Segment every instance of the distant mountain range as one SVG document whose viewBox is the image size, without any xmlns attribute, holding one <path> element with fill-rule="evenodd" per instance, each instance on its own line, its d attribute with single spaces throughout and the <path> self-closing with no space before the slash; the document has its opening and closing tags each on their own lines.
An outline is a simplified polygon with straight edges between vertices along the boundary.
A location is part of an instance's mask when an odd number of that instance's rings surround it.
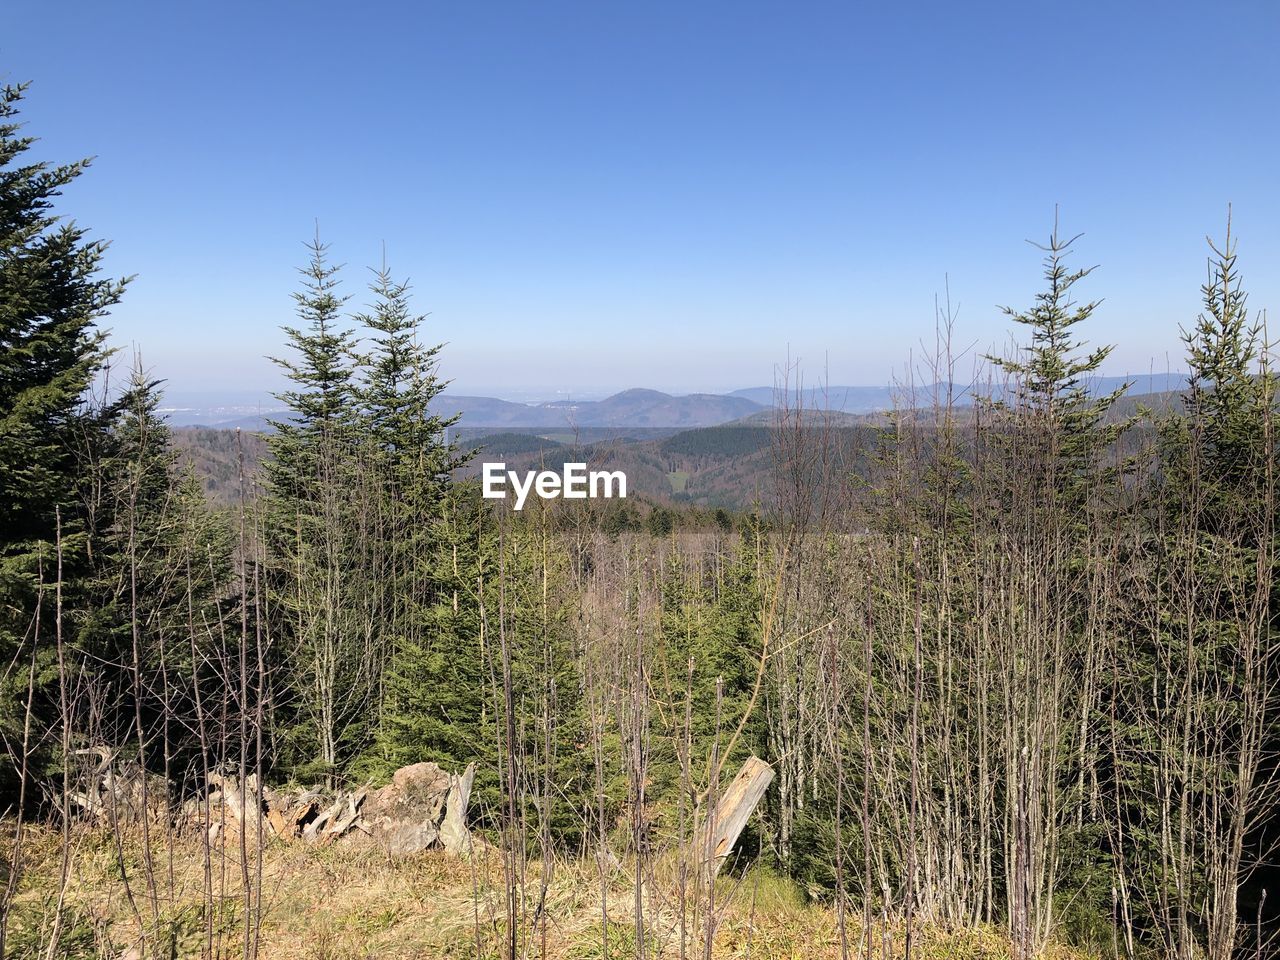
<svg viewBox="0 0 1280 960">
<path fill-rule="evenodd" d="M 482 397 L 442 396 L 441 411 L 464 410 L 464 426 L 455 432 L 462 449 L 477 451 L 462 474 L 476 475 L 483 461 L 502 460 L 511 470 L 558 469 L 565 462 L 586 462 L 596 468 L 621 469 L 627 473 L 629 490 L 651 502 L 688 503 L 697 506 L 748 509 L 769 496 L 784 433 L 776 430 L 776 410 L 750 399 L 767 388 L 756 388 L 750 396 L 698 395 L 676 397 L 650 390 L 630 390 L 601 401 L 522 404 Z M 227 506 L 236 500 L 242 451 L 251 474 L 267 453 L 259 419 L 239 417 L 233 423 L 251 431 L 243 438 L 224 425 L 175 426 L 174 441 L 185 460 L 193 464 L 210 500 Z M 831 461 L 823 461 L 832 478 L 864 473 L 888 421 L 883 410 L 819 410 L 836 406 L 834 389 L 817 396 L 803 398 L 821 442 L 830 445 Z M 1111 420 L 1123 420 L 1146 408 L 1156 411 L 1178 405 L 1184 378 L 1163 378 L 1102 378 L 1091 386 L 1095 392 L 1109 391 L 1132 379 L 1132 391 L 1108 412 Z M 841 388 L 846 398 L 860 396 L 863 403 L 873 402 L 880 388 Z M 915 393 L 921 406 L 932 389 Z M 972 422 L 962 411 L 956 423 Z M 687 426 L 670 425 L 682 417 Z M 1158 389 L 1139 394 L 1144 386 Z"/>
<path fill-rule="evenodd" d="M 655 428 L 688 428 L 721 424 L 764 410 L 763 404 L 741 396 L 706 394 L 671 395 L 654 390 L 630 389 L 599 401 L 577 401 L 561 400 L 532 404 L 522 404 L 488 398 L 442 394 L 433 404 L 433 412 L 444 415 L 462 412 L 461 426 L 470 427 L 536 428 L 541 427 L 560 430 L 576 427 Z"/>
<path fill-rule="evenodd" d="M 462 414 L 458 426 L 467 430 L 537 430 L 570 434 L 577 430 L 636 429 L 682 430 L 720 425 L 742 420 L 760 422 L 759 415 L 785 402 L 789 407 L 857 414 L 878 413 L 898 405 L 923 406 L 950 389 L 955 405 L 971 405 L 974 393 L 965 387 L 931 384 L 907 388 L 886 386 L 827 386 L 788 391 L 763 386 L 740 389 L 725 395 L 700 393 L 676 395 L 640 388 L 626 390 L 601 400 L 558 400 L 524 403 L 494 398 L 442 393 L 432 404 L 433 413 L 445 417 Z M 172 426 L 205 426 L 259 431 L 269 429 L 269 420 L 285 418 L 285 410 L 268 404 L 213 404 L 163 408 Z M 1157 394 L 1182 390 L 1187 380 L 1183 373 L 1096 378 L 1090 385 L 1092 393 L 1109 393 L 1129 381 L 1131 394 Z"/>
<path fill-rule="evenodd" d="M 774 387 L 753 387 L 733 391 L 729 396 L 751 400 L 763 408 L 776 407 L 785 401 L 789 406 L 857 414 L 883 412 L 898 406 L 927 406 L 935 396 L 944 397 L 949 390 L 956 406 L 972 405 L 975 397 L 986 390 L 985 384 L 974 387 L 942 383 L 889 386 L 816 386 L 785 390 Z M 1134 395 L 1155 394 L 1183 390 L 1188 379 L 1185 373 L 1164 373 L 1096 377 L 1089 382 L 1090 391 L 1095 394 L 1107 394 L 1129 383 L 1129 393 Z M 993 386 L 993 392 L 999 394 L 999 388 Z"/>
</svg>

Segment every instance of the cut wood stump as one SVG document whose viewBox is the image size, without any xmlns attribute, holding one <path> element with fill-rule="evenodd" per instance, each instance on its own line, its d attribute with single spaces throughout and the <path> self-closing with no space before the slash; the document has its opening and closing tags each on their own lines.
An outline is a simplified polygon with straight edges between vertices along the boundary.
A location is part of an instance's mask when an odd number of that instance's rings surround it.
<svg viewBox="0 0 1280 960">
<path fill-rule="evenodd" d="M 475 764 L 471 763 L 461 777 L 450 776 L 450 788 L 446 802 L 446 812 L 439 829 L 440 840 L 445 849 L 458 856 L 464 856 L 470 853 L 472 838 L 466 826 L 467 809 L 475 774 Z"/>
<path fill-rule="evenodd" d="M 712 876 L 716 874 L 728 856 L 755 808 L 763 797 L 775 774 L 771 766 L 757 757 L 751 756 L 744 763 L 738 774 L 721 796 L 713 813 L 700 830 L 697 837 L 698 849 L 702 851 Z"/>
</svg>

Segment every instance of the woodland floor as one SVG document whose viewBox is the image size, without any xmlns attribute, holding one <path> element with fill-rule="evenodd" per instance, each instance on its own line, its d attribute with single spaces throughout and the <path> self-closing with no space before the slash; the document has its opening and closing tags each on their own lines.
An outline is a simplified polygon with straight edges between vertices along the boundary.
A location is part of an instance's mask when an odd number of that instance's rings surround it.
<svg viewBox="0 0 1280 960">
<path fill-rule="evenodd" d="M 263 854 L 258 956 L 272 960 L 351 960 L 358 958 L 495 958 L 502 957 L 505 895 L 499 863 L 470 862 L 439 852 L 393 861 L 369 852 L 271 841 Z M 116 840 L 109 831 L 78 831 L 72 843 L 59 956 L 140 960 L 151 957 L 201 957 L 210 938 L 203 847 L 195 838 L 179 838 L 155 858 L 156 894 L 153 907 L 137 837 L 125 837 L 119 846 L 129 870 L 132 904 L 121 878 Z M 810 902 L 789 882 L 763 870 L 719 881 L 716 893 L 720 915 L 712 956 L 748 960 L 839 957 L 836 911 L 827 905 Z M 545 898 L 547 960 L 620 960 L 637 956 L 630 872 L 619 868 L 609 887 L 609 948 L 606 954 L 601 937 L 600 879 L 593 862 L 556 864 Z M 57 831 L 28 826 L 21 879 L 10 916 L 7 952 L 9 957 L 47 956 L 62 863 L 62 843 Z M 243 957 L 245 930 L 238 841 L 215 851 L 210 870 L 214 892 L 213 957 Z M 925 929 L 917 941 L 919 958 L 1008 958 L 1007 944 L 995 931 Z M 658 881 L 647 892 L 646 958 L 679 958 L 679 908 L 673 885 Z M 534 917 L 540 892 L 540 867 L 534 864 L 526 877 L 527 916 Z M 544 932 L 541 923 L 528 937 L 522 956 L 542 957 Z M 859 956 L 860 923 L 851 915 L 847 920 L 851 956 Z M 139 949 L 139 929 L 162 931 L 144 953 Z M 1055 948 L 1046 960 L 1074 960 L 1085 955 Z M 690 934 L 688 956 L 705 956 L 701 938 Z M 8 878 L 8 842 L 0 860 L 0 885 Z M 899 930 L 889 939 L 892 956 L 902 955 Z M 12 823 L 5 823 L 0 835 L 12 838 Z"/>
</svg>

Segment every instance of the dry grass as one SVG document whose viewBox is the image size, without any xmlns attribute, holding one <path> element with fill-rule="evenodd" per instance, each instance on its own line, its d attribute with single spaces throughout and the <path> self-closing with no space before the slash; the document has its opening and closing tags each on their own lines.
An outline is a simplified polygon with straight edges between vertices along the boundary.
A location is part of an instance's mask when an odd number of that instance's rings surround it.
<svg viewBox="0 0 1280 960">
<path fill-rule="evenodd" d="M 273 960 L 361 960 L 365 958 L 501 958 L 506 927 L 501 865 L 492 849 L 469 862 L 436 852 L 394 862 L 368 850 L 317 848 L 276 841 L 268 844 L 263 854 L 259 956 Z M 59 949 L 53 956 L 139 958 L 142 930 L 149 938 L 145 957 L 200 957 L 213 929 L 213 956 L 238 957 L 243 953 L 245 907 L 237 842 L 213 853 L 213 910 L 206 909 L 203 845 L 193 838 L 176 838 L 172 855 L 156 856 L 157 897 L 152 908 L 137 837 L 125 837 L 119 850 L 110 832 L 84 830 L 74 837 Z M 807 902 L 791 883 L 765 870 L 718 884 L 717 896 L 724 908 L 715 938 L 715 957 L 757 960 L 839 957 L 835 912 L 826 905 Z M 598 873 L 591 863 L 564 863 L 554 868 L 545 895 L 546 960 L 617 960 L 636 956 L 630 873 L 620 869 L 610 882 L 608 946 L 603 943 Z M 21 882 L 10 920 L 9 956 L 44 956 L 56 910 L 62 844 L 56 832 L 36 828 L 28 833 Z M 679 957 L 679 906 L 673 891 L 660 882 L 647 892 L 646 955 L 657 959 Z M 920 940 L 920 957 L 1006 958 L 1008 947 L 996 932 L 926 930 Z M 541 889 L 539 866 L 534 863 L 525 878 L 526 916 L 534 918 Z M 530 922 L 523 931 L 528 957 L 539 957 L 544 931 Z M 855 955 L 862 928 L 851 916 L 848 933 Z M 132 903 L 122 880 L 120 851 L 129 879 Z M 1050 955 L 1058 960 L 1082 956 L 1058 949 Z M 897 930 L 890 939 L 895 956 L 902 951 Z M 701 943 L 691 945 L 690 955 L 701 956 Z"/>
</svg>

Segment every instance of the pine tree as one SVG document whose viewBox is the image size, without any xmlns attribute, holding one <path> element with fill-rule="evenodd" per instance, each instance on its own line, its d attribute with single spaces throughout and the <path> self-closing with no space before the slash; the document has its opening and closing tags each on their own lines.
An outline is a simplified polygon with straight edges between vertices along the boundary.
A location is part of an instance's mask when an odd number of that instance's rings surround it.
<svg viewBox="0 0 1280 960">
<path fill-rule="evenodd" d="M 540 499 L 519 514 L 511 514 L 499 537 L 500 571 L 505 584 L 488 583 L 486 601 L 498 621 L 503 621 L 512 664 L 512 692 L 517 740 L 512 746 L 516 771 L 528 804 L 523 814 L 529 832 L 538 837 L 540 850 L 560 844 L 575 845 L 587 821 L 588 797 L 587 757 L 581 747 L 587 742 L 581 669 L 570 612 L 576 604 L 569 576 L 569 560 L 556 541 L 552 523 L 555 505 Z M 491 642 L 487 649 L 496 666 L 495 677 L 502 677 L 498 644 Z M 494 685 L 494 717 L 502 717 L 502 689 Z"/>
<path fill-rule="evenodd" d="M 294 386 L 276 395 L 289 408 L 288 416 L 272 422 L 267 469 L 267 537 L 269 577 L 282 630 L 289 632 L 286 709 L 288 717 L 284 753 L 291 770 L 304 777 L 320 773 L 332 780 L 368 734 L 370 705 L 377 685 L 377 664 L 369 657 L 368 595 L 359 544 L 360 502 L 352 494 L 367 489 L 368 477 L 360 434 L 354 375 L 355 338 L 343 322 L 343 298 L 337 293 L 339 268 L 327 262 L 327 249 L 317 237 L 312 243 L 301 290 L 294 295 L 300 325 L 283 327 L 295 357 L 275 360 Z"/>
<path fill-rule="evenodd" d="M 425 482 L 435 479 L 435 489 L 424 491 L 438 499 L 449 472 L 457 465 L 458 446 L 447 439 L 447 429 L 457 422 L 458 416 L 446 418 L 432 414 L 432 404 L 448 384 L 437 375 L 437 363 L 443 344 L 424 345 L 419 338 L 426 316 L 412 314 L 408 283 L 395 281 L 384 266 L 370 286 L 375 301 L 372 311 L 356 318 L 372 335 L 373 351 L 362 358 L 361 382 L 357 388 L 362 411 L 375 444 L 390 461 L 393 479 L 417 478 Z"/>
<path fill-rule="evenodd" d="M 1003 396 L 987 402 L 997 429 L 984 456 L 987 486 L 994 498 L 980 550 L 1012 558 L 998 589 L 1010 601 L 998 634 L 998 666 L 1004 681 L 993 708 L 1009 719 L 1009 734 L 1000 744 L 1007 803 L 1012 811 L 1004 838 L 1007 919 L 1015 957 L 1033 957 L 1064 918 L 1054 903 L 1065 890 L 1082 900 L 1091 896 L 1085 891 L 1104 870 L 1105 848 L 1093 818 L 1086 815 L 1087 784 L 1096 777 L 1100 748 L 1094 732 L 1100 702 L 1094 667 L 1100 656 L 1087 572 L 1094 517 L 1109 506 L 1105 494 L 1115 473 L 1104 466 L 1104 455 L 1128 424 L 1108 421 L 1108 413 L 1128 387 L 1095 397 L 1089 382 L 1112 351 L 1110 346 L 1091 348 L 1079 336 L 1079 326 L 1092 318 L 1099 302 L 1074 300 L 1075 288 L 1094 268 L 1072 269 L 1066 263 L 1075 239 L 1062 239 L 1055 216 L 1054 230 L 1043 249 L 1046 286 L 1029 310 L 1003 309 L 1006 315 L 1030 334 L 1013 356 L 987 358 L 1011 378 Z"/>
<path fill-rule="evenodd" d="M 1095 268 L 1070 269 L 1066 261 L 1078 236 L 1068 239 L 1061 238 L 1055 213 L 1055 226 L 1047 244 L 1043 246 L 1046 289 L 1036 296 L 1034 305 L 1023 312 L 1007 306 L 1001 310 L 1016 324 L 1027 329 L 1031 339 L 1011 357 L 987 356 L 988 360 L 1010 377 L 1012 393 L 996 400 L 995 407 L 1015 414 L 1016 444 L 1031 443 L 1040 454 L 1039 464 L 1053 475 L 1052 485 L 1065 495 L 1079 497 L 1086 474 L 1094 467 L 1097 454 L 1116 439 L 1124 425 L 1105 423 L 1108 412 L 1127 389 L 1127 384 L 1106 395 L 1094 396 L 1089 383 L 1113 350 L 1111 344 L 1089 349 L 1086 341 L 1078 339 L 1078 327 L 1092 317 L 1100 301 L 1077 302 L 1073 298 L 1073 287 L 1092 273 Z M 1040 450 L 1045 443 L 1052 445 L 1052 450 Z"/>
<path fill-rule="evenodd" d="M 413 611 L 422 621 L 402 636 L 387 669 L 385 706 L 377 743 L 381 774 L 413 762 L 432 761 L 451 769 L 461 769 L 474 760 L 479 762 L 482 794 L 494 774 L 494 750 L 488 692 L 486 645 L 494 641 L 486 632 L 496 573 L 497 535 L 492 516 L 473 485 L 462 485 L 447 492 L 438 521 L 433 524 L 429 550 L 418 557 L 413 570 L 420 592 L 429 584 L 429 599 Z"/>
<path fill-rule="evenodd" d="M 1203 489 L 1209 499 L 1203 506 L 1201 521 L 1210 530 L 1218 528 L 1260 493 L 1258 484 L 1265 475 L 1267 407 L 1273 386 L 1271 372 L 1259 369 L 1262 332 L 1260 320 L 1250 318 L 1236 263 L 1237 256 L 1228 221 L 1226 241 L 1221 249 L 1210 241 L 1209 277 L 1201 289 L 1204 307 L 1193 327 L 1182 332 L 1189 369 L 1188 386 L 1184 397 L 1185 415 L 1179 419 L 1182 444 L 1174 450 L 1184 453 L 1194 451 Z"/>
<path fill-rule="evenodd" d="M 1151 756 L 1153 746 L 1145 731 L 1164 728 L 1172 734 L 1158 747 L 1171 756 L 1166 762 L 1185 772 L 1162 799 L 1165 809 L 1137 811 L 1161 824 L 1171 816 L 1196 824 L 1193 844 L 1189 850 L 1184 837 L 1155 832 L 1150 842 L 1134 851 L 1134 859 L 1161 893 L 1153 919 L 1159 929 L 1167 929 L 1181 950 L 1204 950 L 1209 957 L 1227 960 L 1240 945 L 1241 891 L 1248 879 L 1246 840 L 1265 820 L 1276 798 L 1268 754 L 1275 744 L 1271 731 L 1280 715 L 1280 647 L 1275 641 L 1274 378 L 1266 362 L 1261 323 L 1248 313 L 1229 222 L 1224 245 L 1210 243 L 1209 278 L 1201 289 L 1204 307 L 1193 326 L 1182 331 L 1190 374 L 1181 412 L 1173 412 L 1161 426 L 1162 467 L 1153 501 L 1154 526 L 1148 544 L 1154 574 L 1148 593 L 1168 596 L 1168 606 L 1132 659 L 1140 677 L 1153 684 L 1152 701 L 1128 730 L 1134 757 Z M 1158 796 L 1149 782 L 1151 768 L 1133 764 L 1128 770 L 1130 797 Z M 1178 875 L 1176 886 L 1163 878 Z"/>
<path fill-rule="evenodd" d="M 457 693 L 452 705 L 440 705 L 446 714 L 464 719 L 472 713 L 466 702 L 480 696 L 479 652 L 460 650 L 441 662 L 434 639 L 442 620 L 452 620 L 464 637 L 476 635 L 467 622 L 471 601 L 458 602 L 458 594 L 475 594 L 475 572 L 484 563 L 475 515 L 450 496 L 450 473 L 465 457 L 447 434 L 457 418 L 433 414 L 432 405 L 447 384 L 436 373 L 441 345 L 427 346 L 419 339 L 426 317 L 412 313 L 408 283 L 394 281 L 384 265 L 369 286 L 374 298 L 372 309 L 356 317 L 370 337 L 371 349 L 361 357 L 357 394 L 370 479 L 365 491 L 376 501 L 367 505 L 366 515 L 376 518 L 366 543 L 368 568 L 372 573 L 369 593 L 379 634 L 376 647 L 379 664 L 378 730 L 370 752 L 358 765 L 383 774 L 394 757 L 393 767 L 428 757 L 444 760 L 444 738 L 428 732 L 440 715 L 428 707 L 426 718 L 414 715 L 422 684 L 435 688 L 446 682 L 443 673 L 455 669 L 472 677 L 445 687 Z M 466 738 L 475 743 L 475 730 Z"/>
<path fill-rule="evenodd" d="M 271 358 L 295 386 L 275 395 L 290 410 L 286 419 L 268 421 L 273 431 L 268 440 L 271 459 L 267 469 L 272 493 L 278 502 L 315 502 L 324 460 L 333 448 L 350 437 L 354 413 L 352 360 L 356 340 L 343 325 L 342 310 L 345 299 L 337 293 L 339 267 L 328 263 L 327 248 L 318 237 L 308 245 L 310 260 L 301 271 L 304 287 L 293 295 L 300 326 L 283 326 L 287 342 L 296 354 L 296 358 Z"/>
<path fill-rule="evenodd" d="M 689 757 L 698 787 L 704 790 L 713 752 L 723 750 L 751 705 L 761 654 L 761 607 L 763 592 L 758 576 L 758 562 L 763 545 L 758 527 L 749 527 L 735 543 L 732 552 L 714 578 L 699 581 L 683 568 L 678 546 L 671 545 L 663 571 L 661 621 L 664 650 L 664 689 L 683 715 L 684 701 L 689 700 Z M 763 750 L 760 709 L 748 719 L 732 753 L 719 755 L 720 766 L 731 773 L 748 754 Z M 656 764 L 657 793 L 672 788 L 677 774 L 673 765 L 676 755 L 671 751 Z M 686 737 L 683 730 L 671 729 L 671 737 L 677 741 Z"/>
<path fill-rule="evenodd" d="M 158 410 L 161 399 L 158 381 L 150 380 L 136 359 L 128 384 L 113 408 L 118 411 L 104 444 L 99 471 L 103 500 L 92 560 L 92 575 L 86 578 L 84 608 L 75 621 L 74 652 L 84 659 L 83 681 L 90 690 L 91 715 L 74 717 L 75 728 L 94 742 L 110 744 L 175 784 L 190 784 L 191 766 L 200 748 L 198 733 L 192 726 L 198 684 L 205 682 L 207 691 L 217 689 L 207 666 L 223 659 L 208 633 L 223 615 L 219 607 L 231 578 L 232 539 L 226 521 L 210 512 L 196 476 L 179 466 L 169 427 Z"/>
<path fill-rule="evenodd" d="M 6 664 L 29 662 L 39 582 L 52 583 L 54 566 L 53 550 L 60 514 L 66 577 L 83 573 L 88 527 L 82 496 L 88 478 L 83 470 L 86 450 L 98 444 L 104 421 L 85 405 L 86 393 L 107 357 L 103 334 L 96 325 L 119 300 L 126 282 L 100 276 L 106 242 L 90 240 L 85 230 L 55 214 L 54 201 L 89 165 L 88 159 L 63 165 L 23 161 L 36 140 L 22 134 L 17 117 L 26 86 L 0 88 L 0 661 Z M 24 671 L 8 671 L 0 685 L 0 743 L 18 753 L 27 699 Z M 38 730 L 50 721 L 52 704 L 42 695 L 34 707 Z M 12 792 L 13 765 L 5 764 L 0 776 L 0 805 Z M 36 673 L 45 678 L 52 650 L 44 634 L 34 656 L 44 664 Z"/>
<path fill-rule="evenodd" d="M 173 574 L 167 562 L 171 499 L 176 471 L 176 456 L 171 447 L 169 428 L 157 412 L 160 399 L 156 382 L 148 380 L 136 360 L 125 390 L 115 406 L 119 412 L 107 436 L 99 468 L 103 498 L 101 521 L 96 535 L 88 603 L 77 632 L 77 646 L 98 665 L 91 675 L 100 706 L 94 721 L 93 738 L 118 747 L 134 740 L 135 709 L 151 714 L 160 709 L 156 703 L 137 704 L 150 655 L 150 636 L 167 604 L 165 581 Z"/>
</svg>

